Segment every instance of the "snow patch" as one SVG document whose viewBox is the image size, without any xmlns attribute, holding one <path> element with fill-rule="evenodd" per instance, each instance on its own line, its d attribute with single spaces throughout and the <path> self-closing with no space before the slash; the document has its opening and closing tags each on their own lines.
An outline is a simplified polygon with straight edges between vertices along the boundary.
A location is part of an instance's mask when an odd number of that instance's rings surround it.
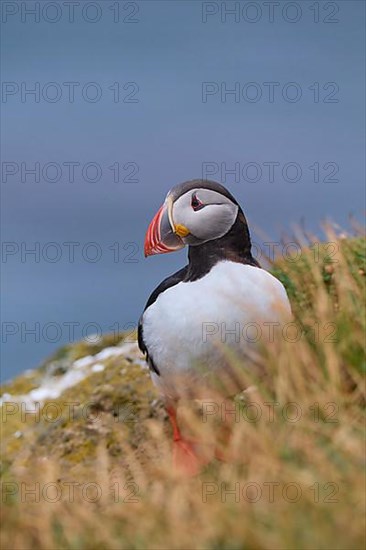
<svg viewBox="0 0 366 550">
<path fill-rule="evenodd" d="M 104 371 L 105 367 L 104 365 L 100 363 L 95 363 L 91 368 L 92 372 L 100 372 Z"/>
<path fill-rule="evenodd" d="M 77 369 L 82 368 L 89 365 L 94 362 L 94 360 L 93 356 L 86 356 L 82 358 L 77 360 L 73 363 L 73 367 Z"/>
<path fill-rule="evenodd" d="M 41 402 L 47 399 L 56 399 L 67 389 L 75 385 L 84 379 L 88 373 L 86 370 L 75 370 L 73 366 L 71 371 L 69 370 L 63 375 L 53 379 L 48 378 L 37 388 L 32 390 L 26 395 L 31 402 Z"/>
<path fill-rule="evenodd" d="M 101 362 L 113 357 L 122 356 L 138 364 L 145 363 L 141 358 L 141 354 L 136 342 L 131 342 L 112 347 L 108 347 L 102 350 L 94 356 L 86 356 L 74 361 L 65 374 L 55 377 L 46 375 L 39 387 L 32 390 L 28 393 L 24 395 L 13 396 L 8 393 L 2 395 L 0 399 L 0 405 L 7 402 L 20 402 L 29 405 L 42 402 L 49 399 L 57 399 L 67 389 L 76 385 L 92 373 L 101 372 L 105 369 L 105 365 Z"/>
<path fill-rule="evenodd" d="M 101 361 L 120 355 L 124 355 L 124 352 L 122 346 L 120 347 L 108 347 L 104 349 L 94 356 L 93 355 L 93 359 L 95 359 Z"/>
</svg>

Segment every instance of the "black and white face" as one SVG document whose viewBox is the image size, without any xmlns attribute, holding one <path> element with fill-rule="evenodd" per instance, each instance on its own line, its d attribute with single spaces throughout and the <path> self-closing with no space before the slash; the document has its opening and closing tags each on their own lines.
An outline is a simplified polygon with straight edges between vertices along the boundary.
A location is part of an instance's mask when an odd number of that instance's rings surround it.
<svg viewBox="0 0 366 550">
<path fill-rule="evenodd" d="M 174 187 L 168 194 L 164 203 L 155 216 L 150 224 L 145 237 L 145 256 L 169 252 L 180 249 L 186 245 L 198 245 L 221 237 L 228 233 L 237 218 L 239 207 L 225 188 L 215 182 L 202 182 L 202 188 L 198 179 Z"/>
<path fill-rule="evenodd" d="M 186 192 L 173 202 L 172 209 L 172 220 L 177 233 L 182 239 L 185 244 L 195 245 L 219 238 L 226 234 L 235 222 L 238 212 L 238 206 L 232 202 L 229 198 L 214 190 L 197 187 Z"/>
</svg>

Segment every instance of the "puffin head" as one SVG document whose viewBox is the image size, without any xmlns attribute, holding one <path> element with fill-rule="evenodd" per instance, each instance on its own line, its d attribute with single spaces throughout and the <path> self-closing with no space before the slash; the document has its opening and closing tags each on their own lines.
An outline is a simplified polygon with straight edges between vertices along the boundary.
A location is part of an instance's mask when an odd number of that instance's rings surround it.
<svg viewBox="0 0 366 550">
<path fill-rule="evenodd" d="M 217 182 L 197 179 L 178 184 L 169 191 L 164 202 L 152 220 L 146 233 L 144 249 L 145 256 L 166 253 L 180 249 L 187 245 L 194 247 L 219 239 L 228 234 L 240 215 L 248 233 L 245 217 L 237 202 L 228 190 Z"/>
</svg>

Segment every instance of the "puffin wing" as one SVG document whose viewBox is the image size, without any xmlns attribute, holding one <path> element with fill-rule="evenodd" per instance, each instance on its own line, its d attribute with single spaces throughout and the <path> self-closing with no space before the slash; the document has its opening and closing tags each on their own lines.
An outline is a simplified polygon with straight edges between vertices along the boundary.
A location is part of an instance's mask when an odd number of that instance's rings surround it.
<svg viewBox="0 0 366 550">
<path fill-rule="evenodd" d="M 150 369 L 158 375 L 161 375 L 158 368 L 149 354 L 149 352 L 143 337 L 143 317 L 145 312 L 157 299 L 160 294 L 169 288 L 175 285 L 184 280 L 188 269 L 188 265 L 172 275 L 163 280 L 158 286 L 152 293 L 149 298 L 146 304 L 143 312 L 139 319 L 138 326 L 138 345 L 143 354 L 145 354 L 147 363 L 148 363 Z"/>
</svg>

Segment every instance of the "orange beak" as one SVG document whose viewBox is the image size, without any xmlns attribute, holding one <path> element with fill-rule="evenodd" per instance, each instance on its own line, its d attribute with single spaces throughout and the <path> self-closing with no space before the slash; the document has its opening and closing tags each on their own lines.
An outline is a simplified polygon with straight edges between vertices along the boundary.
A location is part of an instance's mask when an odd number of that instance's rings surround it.
<svg viewBox="0 0 366 550">
<path fill-rule="evenodd" d="M 160 208 L 152 220 L 146 233 L 144 247 L 144 251 L 145 257 L 158 254 L 168 253 L 183 248 L 185 245 L 180 237 L 175 232 L 170 222 L 170 218 L 168 209 L 169 207 L 165 202 Z"/>
</svg>

